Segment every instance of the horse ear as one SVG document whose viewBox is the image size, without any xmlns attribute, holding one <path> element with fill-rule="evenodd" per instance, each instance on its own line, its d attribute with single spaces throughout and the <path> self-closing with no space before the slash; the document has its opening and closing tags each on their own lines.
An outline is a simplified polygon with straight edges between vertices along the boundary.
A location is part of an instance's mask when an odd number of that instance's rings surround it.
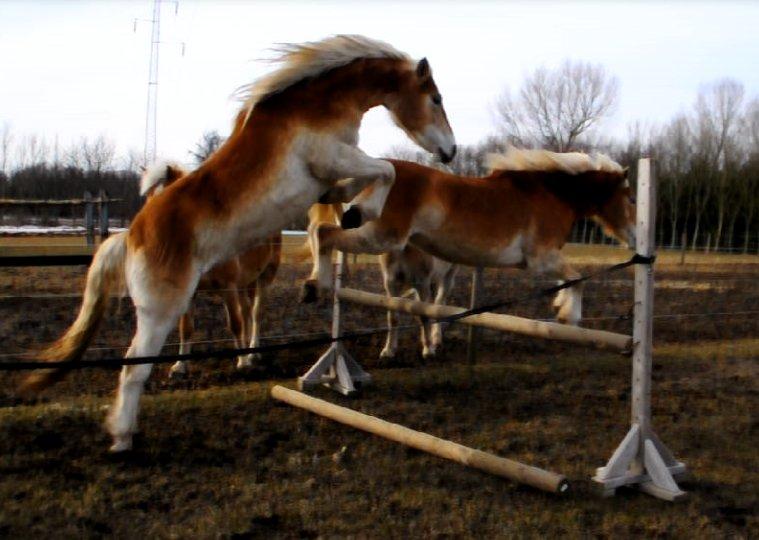
<svg viewBox="0 0 759 540">
<path fill-rule="evenodd" d="M 424 79 L 430 76 L 431 72 L 428 60 L 427 61 L 426 57 L 420 60 L 417 65 L 416 70 L 417 75 L 420 79 Z"/>
<path fill-rule="evenodd" d="M 623 170 L 623 178 L 626 179 L 628 178 L 629 172 L 629 167 L 624 167 Z"/>
</svg>

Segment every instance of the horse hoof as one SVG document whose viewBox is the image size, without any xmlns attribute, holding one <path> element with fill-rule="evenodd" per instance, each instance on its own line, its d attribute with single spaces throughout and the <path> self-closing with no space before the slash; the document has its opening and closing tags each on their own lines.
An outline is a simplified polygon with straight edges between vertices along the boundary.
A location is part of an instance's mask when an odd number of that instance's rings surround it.
<svg viewBox="0 0 759 540">
<path fill-rule="evenodd" d="M 116 454 L 129 451 L 132 449 L 132 435 L 126 436 L 115 436 L 114 441 L 109 449 L 109 453 Z"/>
<path fill-rule="evenodd" d="M 379 359 L 390 359 L 394 358 L 396 353 L 394 351 L 387 349 L 383 349 L 380 353 L 379 357 L 381 358 Z"/>
<path fill-rule="evenodd" d="M 314 303 L 318 298 L 318 291 L 315 283 L 311 282 L 305 282 L 302 288 L 300 301 L 303 303 Z"/>
<path fill-rule="evenodd" d="M 362 217 L 361 212 L 359 208 L 355 206 L 350 206 L 344 213 L 341 219 L 341 225 L 342 229 L 351 229 L 358 228 L 362 223 Z"/>
<path fill-rule="evenodd" d="M 178 370 L 174 371 L 170 371 L 168 375 L 169 380 L 182 380 L 186 378 L 187 378 L 187 372 L 185 371 L 181 371 Z"/>
</svg>

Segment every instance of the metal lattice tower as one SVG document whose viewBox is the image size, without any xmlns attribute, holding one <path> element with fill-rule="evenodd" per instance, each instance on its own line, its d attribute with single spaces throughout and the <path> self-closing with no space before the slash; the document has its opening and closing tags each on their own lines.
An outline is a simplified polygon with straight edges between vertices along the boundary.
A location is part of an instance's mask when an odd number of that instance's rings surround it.
<svg viewBox="0 0 759 540">
<path fill-rule="evenodd" d="M 146 111 L 145 145 L 144 150 L 144 164 L 146 166 L 153 162 L 156 156 L 157 136 L 156 130 L 157 122 L 157 101 L 158 79 L 158 66 L 160 43 L 160 16 L 161 0 L 153 0 L 153 8 L 150 57 Z"/>
</svg>

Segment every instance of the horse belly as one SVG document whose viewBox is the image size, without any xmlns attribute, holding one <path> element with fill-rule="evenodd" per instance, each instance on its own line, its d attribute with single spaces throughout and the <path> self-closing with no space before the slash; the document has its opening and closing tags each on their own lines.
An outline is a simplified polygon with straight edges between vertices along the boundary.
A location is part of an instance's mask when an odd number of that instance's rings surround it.
<svg viewBox="0 0 759 540">
<path fill-rule="evenodd" d="M 517 266 L 524 262 L 521 234 L 506 244 L 498 242 L 491 244 L 484 242 L 480 238 L 475 241 L 470 238 L 465 239 L 461 238 L 443 237 L 438 238 L 419 235 L 414 235 L 410 240 L 413 245 L 435 256 L 452 263 L 488 267 Z"/>
</svg>

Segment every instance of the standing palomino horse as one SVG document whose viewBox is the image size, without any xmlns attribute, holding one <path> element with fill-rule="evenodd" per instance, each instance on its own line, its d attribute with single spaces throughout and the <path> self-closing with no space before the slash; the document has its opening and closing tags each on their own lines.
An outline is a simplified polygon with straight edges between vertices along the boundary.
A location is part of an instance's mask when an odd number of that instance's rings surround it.
<svg viewBox="0 0 759 540">
<path fill-rule="evenodd" d="M 413 294 L 422 301 L 428 302 L 434 299 L 434 303 L 443 304 L 452 287 L 458 266 L 433 256 L 407 244 L 400 249 L 386 252 L 378 256 L 382 274 L 383 284 L 388 297 Z M 318 241 L 314 238 L 321 224 L 339 224 L 343 215 L 341 205 L 328 205 L 316 204 L 309 210 L 308 245 L 314 262 L 318 257 Z M 427 318 L 421 318 L 421 330 L 420 337 L 423 358 L 428 358 L 435 355 L 442 343 L 442 323 L 432 322 Z M 396 355 L 398 343 L 398 313 L 392 310 L 387 310 L 388 331 L 385 344 L 380 354 L 380 358 L 392 358 Z M 303 297 L 304 302 L 311 299 Z"/>
<path fill-rule="evenodd" d="M 635 205 L 626 177 L 626 170 L 606 156 L 577 153 L 560 154 L 541 150 L 519 150 L 512 148 L 504 155 L 490 156 L 491 175 L 483 178 L 460 177 L 414 163 L 393 160 L 397 182 L 393 185 L 380 218 L 355 229 L 344 230 L 329 224 L 320 224 L 313 236 L 318 245 L 318 256 L 311 276 L 305 285 L 310 297 L 317 290 L 328 290 L 332 285 L 330 257 L 333 248 L 350 253 L 382 253 L 401 249 L 409 244 L 450 262 L 485 267 L 521 267 L 536 272 L 557 274 L 565 280 L 580 276 L 564 259 L 560 252 L 576 220 L 583 217 L 592 218 L 601 224 L 605 232 L 625 244 L 634 245 Z M 576 325 L 581 318 L 581 286 L 560 290 L 553 303 L 560 321 Z"/>
<path fill-rule="evenodd" d="M 41 358 L 52 362 L 81 359 L 106 308 L 109 291 L 123 279 L 136 308 L 137 329 L 126 357 L 158 355 L 169 332 L 187 309 L 201 276 L 219 262 L 228 260 L 262 242 L 307 211 L 315 202 L 349 202 L 370 183 L 377 182 L 377 188 L 355 204 L 353 214 L 367 220 L 379 216 L 395 176 L 394 167 L 387 161 L 369 157 L 357 148 L 358 131 L 364 112 L 382 104 L 415 142 L 449 161 L 455 152 L 455 142 L 427 61 L 416 62 L 388 44 L 359 36 L 337 36 L 317 42 L 284 47 L 280 67 L 246 89 L 246 102 L 230 137 L 204 164 L 146 202 L 133 221 L 129 231 L 110 237 L 100 246 L 89 269 L 82 307 L 75 322 L 57 342 L 41 353 Z M 139 400 L 152 368 L 151 363 L 123 367 L 116 399 L 106 423 L 113 438 L 112 451 L 130 450 L 137 423 Z M 53 369 L 31 375 L 20 388 L 25 393 L 39 390 L 62 376 L 61 371 Z"/>
<path fill-rule="evenodd" d="M 260 332 L 263 314 L 262 309 L 265 294 L 275 277 L 280 263 L 282 235 L 278 232 L 251 249 L 227 261 L 221 262 L 212 268 L 200 278 L 197 290 L 205 290 L 219 295 L 224 302 L 228 326 L 234 337 L 235 348 L 256 347 L 260 345 Z M 140 179 L 140 194 L 149 198 L 156 195 L 189 172 L 175 163 L 160 163 L 148 168 Z M 194 331 L 193 311 L 192 306 L 179 320 L 180 354 L 189 353 L 191 349 L 190 340 Z M 250 367 L 257 358 L 255 354 L 247 354 L 237 358 L 237 369 Z M 178 361 L 170 368 L 170 376 L 181 376 L 187 374 L 187 362 Z"/>
</svg>

